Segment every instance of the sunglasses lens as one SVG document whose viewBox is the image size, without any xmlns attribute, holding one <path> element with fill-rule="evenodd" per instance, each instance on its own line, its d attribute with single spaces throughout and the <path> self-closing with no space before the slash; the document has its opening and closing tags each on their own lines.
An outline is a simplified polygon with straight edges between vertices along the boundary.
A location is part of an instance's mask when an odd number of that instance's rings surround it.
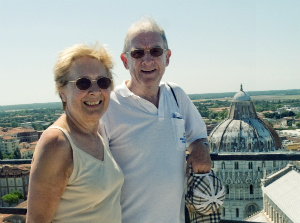
<svg viewBox="0 0 300 223">
<path fill-rule="evenodd" d="M 102 77 L 97 80 L 97 85 L 98 83 L 99 88 L 104 89 L 106 89 L 110 87 L 111 83 L 111 79 L 110 79 L 106 77 Z"/>
<path fill-rule="evenodd" d="M 154 57 L 158 57 L 162 55 L 164 50 L 165 49 L 163 49 L 159 47 L 155 47 L 155 48 L 150 49 L 150 55 Z M 134 50 L 130 52 L 131 56 L 132 57 L 138 59 L 143 57 L 145 54 L 145 50 Z"/>
<path fill-rule="evenodd" d="M 132 52 L 130 53 L 133 58 L 142 58 L 144 55 L 144 50 L 132 50 L 134 51 L 130 51 Z"/>
<path fill-rule="evenodd" d="M 158 47 L 157 48 L 153 48 L 150 50 L 150 54 L 154 57 L 158 57 L 162 55 L 163 53 L 163 49 Z"/>
<path fill-rule="evenodd" d="M 76 85 L 79 90 L 87 90 L 91 85 L 91 81 L 89 79 L 85 78 L 81 78 L 76 81 Z"/>
</svg>

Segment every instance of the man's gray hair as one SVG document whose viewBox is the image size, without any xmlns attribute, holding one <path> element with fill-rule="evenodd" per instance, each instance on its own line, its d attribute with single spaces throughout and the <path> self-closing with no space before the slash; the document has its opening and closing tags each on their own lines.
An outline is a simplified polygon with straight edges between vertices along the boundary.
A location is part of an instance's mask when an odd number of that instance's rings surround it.
<svg viewBox="0 0 300 223">
<path fill-rule="evenodd" d="M 168 45 L 167 40 L 165 33 L 165 32 L 162 27 L 160 27 L 152 17 L 146 16 L 144 17 L 143 17 L 138 21 L 132 24 L 128 30 L 124 41 L 123 53 L 126 53 L 130 44 L 131 38 L 132 40 L 132 35 L 143 32 L 156 32 L 160 34 L 161 34 L 163 40 L 165 45 L 165 48 L 168 49 Z"/>
</svg>

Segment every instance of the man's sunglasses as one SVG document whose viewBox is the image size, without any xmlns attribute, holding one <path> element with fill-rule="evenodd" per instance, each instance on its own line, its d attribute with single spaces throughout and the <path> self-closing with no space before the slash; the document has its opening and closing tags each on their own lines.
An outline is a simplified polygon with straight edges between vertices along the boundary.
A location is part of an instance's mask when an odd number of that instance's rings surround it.
<svg viewBox="0 0 300 223">
<path fill-rule="evenodd" d="M 95 80 L 91 80 L 88 78 L 82 77 L 84 78 L 80 78 L 75 81 L 69 81 L 67 82 L 74 83 L 76 87 L 80 90 L 87 90 L 92 86 L 92 82 L 97 82 L 98 87 L 101 89 L 106 89 L 110 87 L 111 83 L 111 79 L 110 79 L 106 77 L 101 77 Z"/>
<path fill-rule="evenodd" d="M 150 49 L 145 50 L 143 49 L 139 49 L 133 50 L 129 52 L 125 52 L 129 54 L 130 54 L 132 58 L 138 59 L 143 57 L 145 55 L 145 51 L 149 51 L 151 56 L 156 57 L 158 57 L 162 55 L 165 50 L 166 50 L 168 49 L 163 49 L 159 47 L 155 47 Z"/>
</svg>

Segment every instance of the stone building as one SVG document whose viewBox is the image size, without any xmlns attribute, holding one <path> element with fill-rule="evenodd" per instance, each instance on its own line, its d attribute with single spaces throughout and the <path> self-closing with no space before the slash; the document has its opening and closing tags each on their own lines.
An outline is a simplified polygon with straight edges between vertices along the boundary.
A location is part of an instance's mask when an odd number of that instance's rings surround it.
<svg viewBox="0 0 300 223">
<path fill-rule="evenodd" d="M 300 194 L 299 190 L 300 180 L 300 169 L 298 165 L 288 164 L 285 168 L 263 179 L 262 182 L 263 197 L 264 209 L 260 212 L 246 219 L 246 221 L 259 222 L 291 223 L 300 222 Z"/>
<path fill-rule="evenodd" d="M 8 194 L 14 191 L 18 191 L 22 193 L 24 196 L 25 201 L 28 193 L 29 173 L 30 173 L 28 165 L 26 166 L 27 165 L 13 166 L 5 165 L 0 167 L 0 198 L 4 195 Z M 8 206 L 8 204 L 7 204 L 1 200 L 0 206 Z M 24 200 L 20 200 L 21 203 Z"/>
<path fill-rule="evenodd" d="M 247 154 L 268 153 L 281 150 L 281 140 L 275 131 L 258 117 L 251 99 L 249 95 L 244 92 L 241 85 L 240 91 L 235 94 L 230 107 L 227 119 L 223 120 L 219 125 L 215 127 L 209 136 L 209 141 L 211 152 L 231 154 Z M 222 212 L 222 219 L 235 220 L 242 220 L 251 215 L 263 209 L 263 200 L 261 186 L 261 180 L 264 176 L 272 173 L 285 167 L 288 161 L 243 161 L 233 160 L 231 161 L 215 161 L 213 164 L 213 169 L 216 174 L 222 181 L 225 186 L 226 192 L 226 196 Z"/>
<path fill-rule="evenodd" d="M 19 144 L 20 140 L 14 137 L 10 136 L 1 136 L 0 134 L 0 152 L 2 152 L 2 154 L 9 154 L 14 152 L 14 151 L 19 149 Z"/>
<path fill-rule="evenodd" d="M 38 141 L 30 143 L 28 143 L 24 142 L 19 144 L 20 153 L 21 155 L 21 159 L 32 159 L 35 149 L 36 145 L 37 145 Z"/>
<path fill-rule="evenodd" d="M 10 136 L 15 138 L 19 140 L 21 142 L 19 143 L 25 142 L 29 143 L 37 141 L 39 138 L 38 132 L 32 128 L 27 129 L 19 127 L 15 128 L 0 128 L 0 135 L 5 136 Z"/>
</svg>

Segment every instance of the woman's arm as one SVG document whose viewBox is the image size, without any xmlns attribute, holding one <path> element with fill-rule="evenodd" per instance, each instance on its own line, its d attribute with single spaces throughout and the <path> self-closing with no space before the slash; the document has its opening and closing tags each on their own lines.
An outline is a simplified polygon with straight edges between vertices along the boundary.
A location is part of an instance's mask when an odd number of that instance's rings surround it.
<svg viewBox="0 0 300 223">
<path fill-rule="evenodd" d="M 48 129 L 43 134 L 36 147 L 30 173 L 29 183 L 28 204 L 26 223 L 50 223 L 54 216 L 60 201 L 60 199 L 66 187 L 69 178 L 72 173 L 73 167 L 72 149 L 68 140 L 60 130 L 56 129 Z"/>
</svg>

